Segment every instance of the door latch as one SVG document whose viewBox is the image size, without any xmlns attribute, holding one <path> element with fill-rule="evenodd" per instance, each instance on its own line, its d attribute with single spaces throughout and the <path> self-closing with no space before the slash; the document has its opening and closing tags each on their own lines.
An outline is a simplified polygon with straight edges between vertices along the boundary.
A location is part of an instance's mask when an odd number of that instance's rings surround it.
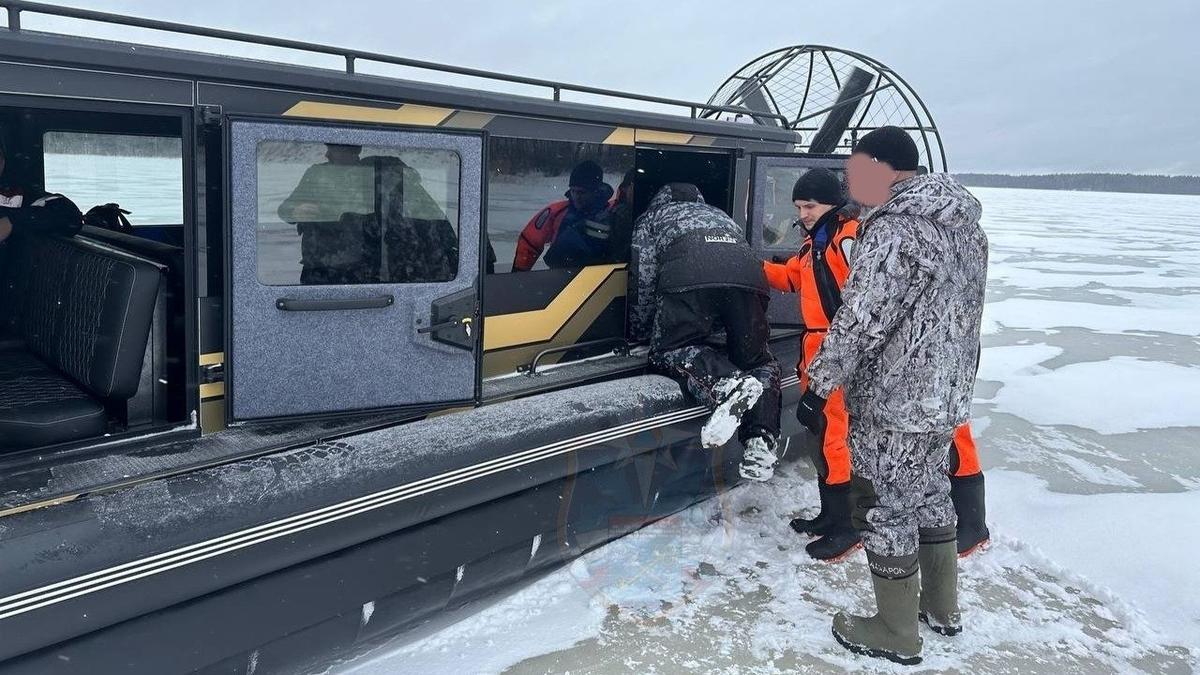
<svg viewBox="0 0 1200 675">
<path fill-rule="evenodd" d="M 434 341 L 471 351 L 475 349 L 474 324 L 478 306 L 477 297 L 474 289 L 467 289 L 448 296 L 436 299 L 431 303 L 430 314 L 430 325 L 416 329 L 419 334 L 429 334 Z"/>
</svg>

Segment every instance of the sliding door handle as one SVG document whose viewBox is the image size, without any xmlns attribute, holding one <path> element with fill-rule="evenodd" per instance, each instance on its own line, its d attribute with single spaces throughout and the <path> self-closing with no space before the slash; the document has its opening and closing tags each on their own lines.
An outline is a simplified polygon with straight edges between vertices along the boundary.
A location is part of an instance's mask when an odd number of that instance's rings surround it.
<svg viewBox="0 0 1200 675">
<path fill-rule="evenodd" d="M 276 300 L 276 307 L 283 311 L 321 311 L 367 309 L 376 309 L 385 308 L 393 305 L 395 300 L 393 295 L 385 295 L 365 298 L 306 299 L 280 298 Z"/>
</svg>

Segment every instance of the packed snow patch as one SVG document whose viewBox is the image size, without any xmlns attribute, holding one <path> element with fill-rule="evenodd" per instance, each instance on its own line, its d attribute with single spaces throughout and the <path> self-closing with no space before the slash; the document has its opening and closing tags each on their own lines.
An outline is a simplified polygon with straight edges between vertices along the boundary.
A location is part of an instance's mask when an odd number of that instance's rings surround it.
<svg viewBox="0 0 1200 675">
<path fill-rule="evenodd" d="M 1019 538 L 1060 566 L 1127 601 L 1150 620 L 1148 624 L 1182 645 L 1200 645 L 1200 585 L 1197 581 L 1196 564 L 1200 554 L 1200 492 L 1073 495 L 1049 492 L 1040 478 L 1013 471 L 991 471 L 988 476 L 990 497 L 987 511 L 995 529 Z M 1108 596 L 1106 604 L 1115 602 Z"/>
<path fill-rule="evenodd" d="M 1002 378 L 1004 385 L 993 400 L 996 411 L 1010 413 L 1038 425 L 1071 425 L 1094 430 L 1102 434 L 1130 433 L 1143 429 L 1200 426 L 1200 369 L 1122 356 L 1103 361 L 1076 363 L 1050 371 L 1015 374 Z"/>
<path fill-rule="evenodd" d="M 425 673 L 499 673 L 512 664 L 548 651 L 565 648 L 598 632 L 604 617 L 603 607 L 594 607 L 587 596 L 578 593 L 578 587 L 570 577 L 560 572 L 537 581 L 500 602 L 468 616 L 449 626 L 400 647 L 391 643 L 332 670 L 340 675 L 388 675 L 398 672 Z"/>
<path fill-rule="evenodd" d="M 1044 344 L 1032 344 L 989 347 L 982 350 L 977 377 L 983 380 L 1005 382 L 1017 375 L 1035 372 L 1045 372 L 1045 368 L 1036 368 L 1041 364 L 1059 356 L 1064 352 L 1061 348 Z"/>
</svg>

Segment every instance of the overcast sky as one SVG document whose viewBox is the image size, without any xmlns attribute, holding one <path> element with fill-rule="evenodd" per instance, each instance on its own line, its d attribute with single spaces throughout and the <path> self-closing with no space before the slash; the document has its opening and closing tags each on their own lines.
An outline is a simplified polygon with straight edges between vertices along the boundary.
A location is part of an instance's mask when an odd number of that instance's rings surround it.
<svg viewBox="0 0 1200 675">
<path fill-rule="evenodd" d="M 943 135 L 952 171 L 1120 171 L 1200 174 L 1200 0 L 1078 1 L 927 0 L 920 2 L 779 0 L 605 1 L 367 0 L 74 0 L 64 4 L 325 43 L 571 82 L 702 101 L 732 72 L 761 53 L 790 44 L 817 43 L 863 52 L 893 67 L 924 97 Z M 78 25 L 28 18 L 26 27 L 78 31 Z M 196 47 L 195 40 L 155 37 L 154 42 Z M 124 30 L 104 34 L 145 42 L 142 33 Z M 274 55 L 268 50 L 241 50 L 240 55 Z"/>
</svg>

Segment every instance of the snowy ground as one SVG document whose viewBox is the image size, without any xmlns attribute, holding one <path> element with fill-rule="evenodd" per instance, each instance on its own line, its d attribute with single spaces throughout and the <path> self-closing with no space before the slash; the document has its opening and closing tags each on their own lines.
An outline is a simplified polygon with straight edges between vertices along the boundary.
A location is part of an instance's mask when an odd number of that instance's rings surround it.
<svg viewBox="0 0 1200 675">
<path fill-rule="evenodd" d="M 968 632 L 953 640 L 926 633 L 923 670 L 988 673 L 1043 672 L 1196 672 L 1200 665 L 1200 474 L 1200 198 L 980 189 L 992 251 L 985 343 L 974 421 L 988 482 L 992 547 L 962 564 L 962 600 Z M 873 607 L 862 553 L 837 566 L 810 561 L 786 521 L 817 503 L 811 468 L 798 462 L 786 465 L 769 485 L 747 485 L 611 544 L 499 600 L 458 612 L 338 669 L 348 673 L 635 673 L 902 670 L 852 656 L 833 643 L 829 620 L 836 609 Z"/>
</svg>

